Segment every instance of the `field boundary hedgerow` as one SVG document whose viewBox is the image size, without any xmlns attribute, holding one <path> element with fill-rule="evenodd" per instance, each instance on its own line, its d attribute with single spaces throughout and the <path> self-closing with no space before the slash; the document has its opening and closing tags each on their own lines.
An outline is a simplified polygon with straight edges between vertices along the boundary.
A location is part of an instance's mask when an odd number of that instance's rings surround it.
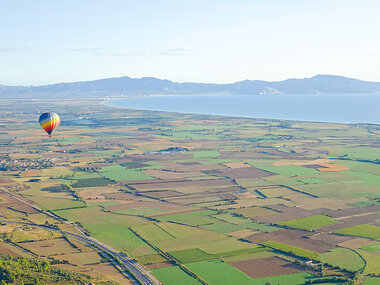
<svg viewBox="0 0 380 285">
<path fill-rule="evenodd" d="M 285 252 L 296 256 L 317 261 L 321 261 L 320 260 L 319 254 L 313 251 L 307 250 L 300 248 L 288 245 L 273 241 L 266 241 L 268 242 L 260 243 L 263 245 L 279 251 Z"/>
</svg>

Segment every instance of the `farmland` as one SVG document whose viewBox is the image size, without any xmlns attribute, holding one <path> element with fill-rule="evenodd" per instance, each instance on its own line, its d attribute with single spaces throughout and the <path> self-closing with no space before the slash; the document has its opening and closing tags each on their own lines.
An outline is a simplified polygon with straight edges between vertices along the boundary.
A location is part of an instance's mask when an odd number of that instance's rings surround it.
<svg viewBox="0 0 380 285">
<path fill-rule="evenodd" d="M 274 249 L 295 255 L 304 258 L 318 261 L 320 259 L 319 255 L 315 252 L 292 246 L 273 241 L 269 241 L 262 244 L 264 245 Z"/>
<path fill-rule="evenodd" d="M 173 285 L 178 284 L 178 280 L 181 280 L 181 284 L 188 285 L 193 285 L 202 284 L 194 278 L 188 275 L 177 266 L 172 266 L 170 267 L 166 267 L 157 269 L 153 269 L 152 271 L 164 284 Z"/>
<path fill-rule="evenodd" d="M 338 267 L 351 271 L 358 271 L 365 267 L 365 263 L 362 257 L 355 252 L 349 249 L 343 248 L 339 248 L 339 247 L 334 249 L 327 253 L 324 253 L 320 255 L 321 261 L 330 265 L 334 267 Z"/>
<path fill-rule="evenodd" d="M 211 284 L 219 284 L 223 283 L 228 284 L 248 284 L 252 283 L 252 279 L 250 277 L 238 270 L 226 263 L 222 262 L 218 260 L 212 260 L 210 261 L 205 261 L 194 263 L 187 264 L 186 267 L 195 273 L 207 282 Z"/>
<path fill-rule="evenodd" d="M 380 227 L 379 227 L 372 225 L 358 225 L 356 226 L 355 226 L 338 230 L 335 231 L 335 233 L 345 235 L 347 235 L 370 238 L 368 239 L 380 240 Z"/>
<path fill-rule="evenodd" d="M 279 225 L 294 228 L 309 230 L 313 230 L 313 229 L 317 228 L 334 224 L 338 223 L 329 217 L 318 215 L 320 216 L 315 216 L 309 217 L 293 220 L 286 221 L 278 223 Z"/>
<path fill-rule="evenodd" d="M 378 274 L 380 187 L 378 142 L 380 138 L 380 128 L 376 125 L 352 125 L 256 119 L 143 111 L 107 107 L 95 101 L 71 102 L 18 102 L 12 105 L 0 100 L 0 130 L 2 138 L 0 146 L 0 206 L 1 220 L 45 225 L 78 234 L 78 229 L 133 258 L 165 284 L 263 284 L 267 282 L 299 284 L 321 277 L 349 280 L 359 273 L 368 280 L 370 274 Z M 5 222 L 0 224 L 0 252 L 9 255 L 55 260 L 55 267 L 89 275 L 95 282 L 112 282 L 128 285 L 128 279 L 106 258 L 93 249 L 57 232 L 39 228 L 12 225 Z M 60 126 L 50 139 L 46 136 L 33 118 L 45 109 L 54 109 L 62 118 Z M 31 205 L 46 211 L 42 213 Z"/>
</svg>

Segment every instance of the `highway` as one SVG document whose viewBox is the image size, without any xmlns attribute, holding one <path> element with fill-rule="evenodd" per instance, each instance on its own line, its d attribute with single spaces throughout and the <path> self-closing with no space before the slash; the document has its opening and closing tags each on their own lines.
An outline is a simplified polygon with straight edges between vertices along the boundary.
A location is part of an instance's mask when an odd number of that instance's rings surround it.
<svg viewBox="0 0 380 285">
<path fill-rule="evenodd" d="M 94 247 L 98 249 L 98 251 L 104 252 L 113 257 L 114 259 L 119 261 L 122 269 L 127 276 L 136 284 L 153 285 L 158 285 L 162 284 L 148 271 L 134 260 L 130 258 L 126 255 L 115 249 L 103 243 L 92 237 L 87 235 L 77 226 L 74 223 L 66 221 L 59 217 L 49 212 L 47 212 L 16 196 L 5 191 L 0 189 L 0 192 L 10 196 L 15 199 L 23 203 L 24 203 L 38 211 L 43 213 L 59 221 L 67 223 L 71 225 L 77 229 L 81 234 L 81 235 L 69 232 L 47 225 L 41 225 L 37 224 L 6 220 L 1 219 L 0 222 L 5 223 L 9 223 L 43 228 L 51 230 L 60 232 L 70 237 L 78 240 L 90 246 Z"/>
</svg>

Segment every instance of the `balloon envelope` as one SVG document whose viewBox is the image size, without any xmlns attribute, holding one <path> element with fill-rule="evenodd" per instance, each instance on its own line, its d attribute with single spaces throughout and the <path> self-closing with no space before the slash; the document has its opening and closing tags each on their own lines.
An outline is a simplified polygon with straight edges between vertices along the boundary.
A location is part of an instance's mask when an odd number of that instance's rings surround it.
<svg viewBox="0 0 380 285">
<path fill-rule="evenodd" d="M 39 121 L 39 122 L 41 126 L 49 135 L 49 136 L 52 134 L 53 130 L 59 126 L 60 122 L 60 118 L 57 113 L 49 112 L 48 113 L 44 113 L 40 116 Z"/>
</svg>

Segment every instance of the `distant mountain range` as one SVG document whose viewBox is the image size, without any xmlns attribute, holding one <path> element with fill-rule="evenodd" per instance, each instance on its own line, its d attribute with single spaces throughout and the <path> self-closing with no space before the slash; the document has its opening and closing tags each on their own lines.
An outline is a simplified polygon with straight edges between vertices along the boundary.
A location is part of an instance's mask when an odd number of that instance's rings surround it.
<svg viewBox="0 0 380 285">
<path fill-rule="evenodd" d="M 228 84 L 186 83 L 181 83 L 150 77 L 139 78 L 139 79 L 127 77 L 112 78 L 89 81 L 66 83 L 62 83 L 38 86 L 10 86 L 0 85 L 0 98 L 25 98 L 56 97 L 75 98 L 91 97 L 95 98 L 107 96 L 136 95 L 165 94 L 171 95 L 200 94 L 241 94 L 254 95 L 277 94 L 314 94 L 323 93 L 327 94 L 348 93 L 380 93 L 380 82 L 369 82 L 340 76 L 328 75 L 318 75 L 311 78 L 297 79 L 289 79 L 282 81 L 276 81 L 246 80 Z"/>
</svg>

